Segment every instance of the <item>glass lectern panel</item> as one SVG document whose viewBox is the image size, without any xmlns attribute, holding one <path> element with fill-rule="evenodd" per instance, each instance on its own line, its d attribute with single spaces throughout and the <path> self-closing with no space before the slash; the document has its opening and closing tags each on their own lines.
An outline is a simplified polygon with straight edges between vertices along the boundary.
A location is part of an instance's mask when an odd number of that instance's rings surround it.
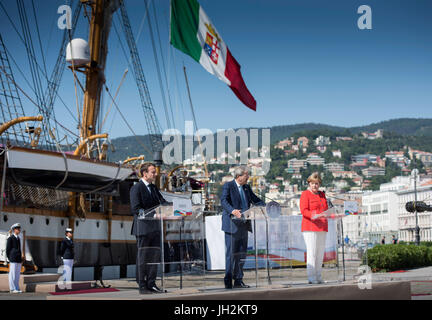
<svg viewBox="0 0 432 320">
<path fill-rule="evenodd" d="M 346 201 L 341 205 L 337 205 L 333 206 L 326 211 L 314 217 L 313 218 L 325 217 L 328 222 L 328 231 L 326 239 L 326 246 L 323 264 L 324 264 L 323 275 L 324 280 L 328 282 L 341 282 L 354 279 L 358 273 L 359 263 L 360 259 L 354 243 L 356 243 L 348 235 L 356 237 L 360 235 L 358 228 L 363 211 L 362 207 L 356 204 L 352 205 L 354 201 Z M 356 232 L 352 232 L 353 226 Z"/>
<path fill-rule="evenodd" d="M 244 223 L 249 223 L 250 227 L 247 236 L 247 249 L 246 254 L 237 253 L 233 247 L 232 252 L 232 257 L 238 255 L 243 266 L 243 282 L 252 287 L 285 286 L 289 281 L 291 268 L 291 264 L 287 256 L 290 245 L 288 216 L 272 216 L 268 214 L 266 207 L 253 206 L 242 214 L 242 218 L 233 218 L 233 222 L 237 224 Z M 233 273 L 235 273 L 236 264 L 234 260 L 233 269 Z"/>
<path fill-rule="evenodd" d="M 205 286 L 204 232 L 203 216 L 201 207 L 195 207 L 190 211 L 176 215 L 172 206 L 160 206 L 142 213 L 138 222 L 146 233 L 139 240 L 137 256 L 137 282 L 148 287 L 156 284 L 159 288 L 168 293 L 186 289 L 191 290 L 202 290 Z"/>
<path fill-rule="evenodd" d="M 140 289 L 145 291 L 155 286 L 161 288 L 160 270 L 162 263 L 162 258 L 161 235 L 162 237 L 161 220 L 159 214 L 159 207 L 155 207 L 147 210 L 140 210 L 137 221 L 137 231 L 138 235 L 137 240 L 136 278 Z"/>
<path fill-rule="evenodd" d="M 202 205 L 192 206 L 192 210 L 182 211 L 175 210 L 172 206 L 162 214 L 162 220 L 163 232 L 162 236 L 163 248 L 163 269 L 162 278 L 164 288 L 169 292 L 173 292 L 181 290 L 196 291 L 204 290 L 206 286 L 205 279 L 205 255 L 204 241 L 205 237 L 203 207 Z"/>
</svg>

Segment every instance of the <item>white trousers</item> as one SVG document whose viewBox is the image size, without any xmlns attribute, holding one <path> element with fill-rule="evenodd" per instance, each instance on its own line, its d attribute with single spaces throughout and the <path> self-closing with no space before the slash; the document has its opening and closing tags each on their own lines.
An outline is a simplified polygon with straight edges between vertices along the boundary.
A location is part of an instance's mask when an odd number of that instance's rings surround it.
<svg viewBox="0 0 432 320">
<path fill-rule="evenodd" d="M 306 244 L 307 254 L 307 274 L 309 282 L 322 281 L 322 275 L 321 277 L 323 259 L 324 257 L 326 237 L 327 232 L 304 231 L 303 234 L 304 240 Z"/>
<path fill-rule="evenodd" d="M 21 263 L 18 263 L 10 262 L 9 271 L 9 283 L 10 291 L 19 290 L 19 284 L 21 267 Z"/>
<path fill-rule="evenodd" d="M 63 271 L 63 278 L 65 282 L 70 282 L 72 279 L 72 273 L 74 260 L 72 259 L 63 259 L 64 266 Z"/>
</svg>

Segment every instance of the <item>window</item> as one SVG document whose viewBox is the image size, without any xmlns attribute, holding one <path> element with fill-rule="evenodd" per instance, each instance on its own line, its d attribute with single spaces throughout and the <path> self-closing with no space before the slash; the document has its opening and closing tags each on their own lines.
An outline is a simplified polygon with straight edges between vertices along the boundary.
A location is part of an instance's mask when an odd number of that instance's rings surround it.
<svg viewBox="0 0 432 320">
<path fill-rule="evenodd" d="M 370 213 L 371 215 L 376 214 L 380 214 L 381 212 L 381 205 L 379 204 L 374 204 L 376 205 L 373 205 L 372 204 Z"/>
</svg>

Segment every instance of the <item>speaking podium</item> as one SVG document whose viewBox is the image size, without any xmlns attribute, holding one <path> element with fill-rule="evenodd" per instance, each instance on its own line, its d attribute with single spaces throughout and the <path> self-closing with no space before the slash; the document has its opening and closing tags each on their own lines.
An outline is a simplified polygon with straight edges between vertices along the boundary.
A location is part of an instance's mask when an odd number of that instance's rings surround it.
<svg viewBox="0 0 432 320">
<path fill-rule="evenodd" d="M 357 203 L 353 201 L 345 201 L 343 205 L 333 205 L 327 210 L 321 213 L 312 216 L 312 220 L 323 218 L 331 220 L 335 220 L 337 224 L 338 240 L 338 244 L 341 248 L 342 254 L 342 258 L 343 276 L 342 280 L 345 281 L 346 279 L 345 254 L 345 245 L 342 219 L 347 217 L 361 215 L 363 211 L 363 207 L 359 207 Z"/>
<path fill-rule="evenodd" d="M 234 251 L 230 254 L 233 256 L 240 255 L 241 262 L 244 267 L 244 283 L 251 285 L 254 281 L 256 287 L 260 287 L 279 284 L 280 285 L 285 283 L 289 280 L 291 265 L 286 253 L 288 248 L 290 248 L 290 235 L 289 224 L 287 220 L 288 216 L 282 216 L 280 205 L 276 202 L 272 201 L 265 206 L 251 206 L 247 211 L 243 212 L 241 218 L 231 217 L 237 224 L 242 223 L 250 223 L 252 231 L 248 233 L 248 240 L 246 256 Z"/>
<path fill-rule="evenodd" d="M 325 211 L 316 215 L 312 216 L 312 220 L 319 219 L 317 218 L 337 219 L 346 218 L 344 217 L 361 214 L 363 211 L 363 207 L 358 205 L 356 201 L 344 201 L 343 205 L 335 205 L 331 204 L 329 209 Z"/>
<path fill-rule="evenodd" d="M 311 219 L 314 220 L 322 218 L 331 219 L 339 219 L 343 218 L 347 216 L 343 211 L 343 207 L 339 206 L 334 206 L 319 214 L 317 214 L 313 215 Z"/>
<path fill-rule="evenodd" d="M 137 279 L 139 279 L 139 269 L 146 271 L 160 280 L 157 284 L 163 291 L 190 288 L 196 288 L 205 287 L 205 276 L 204 217 L 203 212 L 204 206 L 200 205 L 194 205 L 190 211 L 180 213 L 170 205 L 160 205 L 145 211 L 140 212 L 138 219 L 140 223 L 144 224 L 148 230 L 147 241 L 142 247 L 138 248 L 137 257 Z"/>
</svg>

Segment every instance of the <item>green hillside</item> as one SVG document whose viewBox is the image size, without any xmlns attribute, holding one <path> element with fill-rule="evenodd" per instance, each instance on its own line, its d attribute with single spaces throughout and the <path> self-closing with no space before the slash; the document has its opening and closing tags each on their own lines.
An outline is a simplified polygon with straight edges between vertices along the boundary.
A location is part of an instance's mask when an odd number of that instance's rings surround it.
<svg viewBox="0 0 432 320">
<path fill-rule="evenodd" d="M 271 145 L 290 136 L 296 137 L 304 135 L 314 138 L 320 135 L 327 136 L 333 138 L 337 136 L 350 136 L 364 132 L 374 132 L 378 129 L 383 129 L 386 138 L 392 138 L 392 149 L 398 145 L 409 142 L 411 147 L 420 148 L 425 151 L 432 151 L 429 146 L 432 142 L 432 119 L 401 118 L 370 124 L 370 125 L 347 128 L 316 123 L 307 123 L 291 125 L 274 126 L 270 127 L 271 131 Z M 143 155 L 149 160 L 153 160 L 153 156 L 148 150 L 152 149 L 148 135 L 133 137 L 135 136 L 131 136 L 112 139 L 115 150 L 114 154 L 110 149 L 109 156 L 109 160 L 114 161 L 124 160 L 129 157 Z M 148 146 L 147 150 L 142 147 L 142 143 Z M 363 152 L 364 146 L 361 146 L 362 151 L 358 150 L 358 153 Z M 395 144 L 395 140 L 400 142 Z"/>
</svg>

